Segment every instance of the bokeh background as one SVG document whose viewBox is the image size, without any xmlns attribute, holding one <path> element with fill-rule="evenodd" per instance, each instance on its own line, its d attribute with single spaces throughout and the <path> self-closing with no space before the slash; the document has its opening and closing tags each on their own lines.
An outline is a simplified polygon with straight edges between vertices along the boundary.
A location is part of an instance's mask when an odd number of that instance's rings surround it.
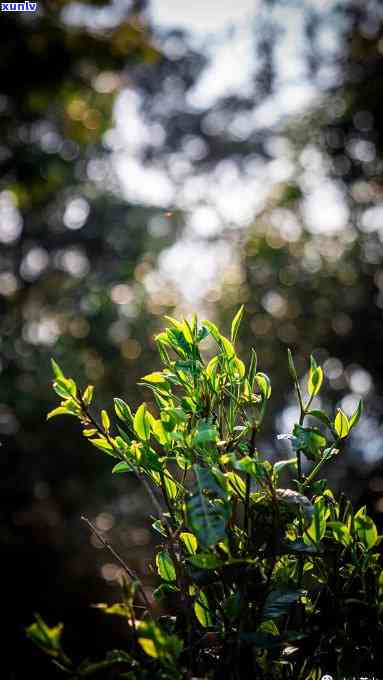
<svg viewBox="0 0 383 680">
<path fill-rule="evenodd" d="M 128 477 L 112 477 L 110 461 L 83 442 L 78 424 L 67 417 L 46 422 L 46 414 L 57 401 L 51 387 L 50 356 L 82 385 L 96 384 L 97 404 L 109 406 L 113 396 L 121 396 L 134 405 L 149 397 L 135 383 L 157 365 L 153 336 L 164 325 L 163 314 L 181 317 L 194 311 L 223 325 L 224 330 L 241 302 L 247 307 L 239 344 L 245 359 L 254 345 L 263 371 L 272 375 L 272 413 L 264 435 L 263 452 L 272 459 L 287 453 L 275 435 L 287 432 L 297 413 L 286 363 L 286 347 L 291 348 L 304 381 L 310 352 L 323 364 L 326 380 L 319 406 L 351 412 L 363 397 L 365 412 L 347 450 L 327 474 L 336 490 L 343 489 L 358 503 L 367 503 L 382 531 L 383 495 L 382 405 L 383 389 L 383 4 L 378 0 L 181 0 L 43 1 L 35 14 L 0 13 L 0 437 L 2 445 L 0 455 L 3 645 L 8 662 L 5 679 L 25 678 L 33 666 L 36 676 L 55 678 L 55 672 L 25 638 L 23 630 L 37 610 L 51 623 L 65 621 L 67 644 L 94 657 L 123 640 L 123 630 L 113 630 L 89 604 L 118 598 L 118 568 L 79 518 L 85 513 L 150 583 L 151 550 L 154 543 L 144 492 Z"/>
</svg>

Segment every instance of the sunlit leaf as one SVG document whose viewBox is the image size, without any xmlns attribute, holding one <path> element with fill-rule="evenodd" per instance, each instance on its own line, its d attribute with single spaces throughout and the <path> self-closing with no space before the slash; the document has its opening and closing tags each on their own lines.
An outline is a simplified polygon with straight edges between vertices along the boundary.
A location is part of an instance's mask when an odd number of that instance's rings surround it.
<svg viewBox="0 0 383 680">
<path fill-rule="evenodd" d="M 334 424 L 335 431 L 340 439 L 344 438 L 348 435 L 350 428 L 350 424 L 348 419 L 345 413 L 339 408 L 335 419 Z"/>
<path fill-rule="evenodd" d="M 206 594 L 201 590 L 194 604 L 194 610 L 196 617 L 201 625 L 205 628 L 212 626 L 212 622 L 213 623 L 208 600 Z"/>
<path fill-rule="evenodd" d="M 101 413 L 101 421 L 104 431 L 109 432 L 110 428 L 110 419 L 107 412 L 104 410 L 102 410 Z"/>
<path fill-rule="evenodd" d="M 120 474 L 133 471 L 134 469 L 130 464 L 125 461 L 122 461 L 118 463 L 113 467 L 112 472 L 114 474 Z"/>
<path fill-rule="evenodd" d="M 51 359 L 51 363 L 54 375 L 56 379 L 65 378 L 65 377 L 60 367 L 56 361 L 52 358 Z"/>
<path fill-rule="evenodd" d="M 362 400 L 360 400 L 357 407 L 356 408 L 349 421 L 349 426 L 350 430 L 357 425 L 362 414 L 363 410 L 363 404 Z"/>
<path fill-rule="evenodd" d="M 192 555 L 196 553 L 198 547 L 198 543 L 197 539 L 192 533 L 188 532 L 181 532 L 180 535 L 180 539 L 183 543 L 185 546 L 188 553 Z"/>
<path fill-rule="evenodd" d="M 354 518 L 354 522 L 355 530 L 360 541 L 364 544 L 366 548 L 370 549 L 374 547 L 377 541 L 378 537 L 377 527 L 372 519 L 366 513 L 366 507 L 364 506 L 355 514 Z"/>
<path fill-rule="evenodd" d="M 122 399 L 118 398 L 114 398 L 114 402 L 115 412 L 118 418 L 124 422 L 126 422 L 130 425 L 133 425 L 133 418 L 131 410 L 129 406 Z"/>
<path fill-rule="evenodd" d="M 82 396 L 82 399 L 85 405 L 88 406 L 91 404 L 93 397 L 94 391 L 94 387 L 93 385 L 89 385 L 85 390 Z"/>
<path fill-rule="evenodd" d="M 147 416 L 147 408 L 144 402 L 138 409 L 134 417 L 134 430 L 140 439 L 144 441 L 148 441 L 150 437 L 150 424 L 149 419 Z"/>
<path fill-rule="evenodd" d="M 244 305 L 242 305 L 239 309 L 234 318 L 233 319 L 231 326 L 231 340 L 234 344 L 235 343 L 243 316 L 244 312 Z"/>
<path fill-rule="evenodd" d="M 255 377 L 255 379 L 258 385 L 260 391 L 264 399 L 269 399 L 271 395 L 271 385 L 269 377 L 266 374 L 258 372 Z"/>
<path fill-rule="evenodd" d="M 156 555 L 156 562 L 157 570 L 160 576 L 166 581 L 176 581 L 176 572 L 174 564 L 172 559 L 167 551 L 162 551 Z"/>
<path fill-rule="evenodd" d="M 348 546 L 351 541 L 351 536 L 349 531 L 346 525 L 339 521 L 329 521 L 326 528 L 331 530 L 334 537 L 337 541 L 341 543 L 345 546 Z"/>
</svg>

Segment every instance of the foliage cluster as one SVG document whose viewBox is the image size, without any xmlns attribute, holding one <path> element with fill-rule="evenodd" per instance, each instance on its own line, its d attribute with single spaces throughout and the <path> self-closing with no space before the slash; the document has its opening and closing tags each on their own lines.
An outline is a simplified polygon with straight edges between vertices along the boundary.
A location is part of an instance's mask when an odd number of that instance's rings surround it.
<svg viewBox="0 0 383 680">
<path fill-rule="evenodd" d="M 81 390 L 53 361 L 55 391 L 63 401 L 47 417 L 65 414 L 77 416 L 90 443 L 116 460 L 113 474 L 135 474 L 144 484 L 156 512 L 152 525 L 160 540 L 153 564 L 160 581 L 152 599 L 124 560 L 114 553 L 128 574 L 122 588 L 122 602 L 111 605 L 98 605 L 105 613 L 124 617 L 129 634 L 127 649 L 112 652 L 100 663 L 84 661 L 77 665 L 68 658 L 61 645 L 61 626 L 50 627 L 39 617 L 28 629 L 28 634 L 70 676 L 78 678 L 109 671 L 117 678 L 254 678 L 314 680 L 329 672 L 336 678 L 383 670 L 378 648 L 383 639 L 383 572 L 377 527 L 363 507 L 356 512 L 343 494 L 336 500 L 325 479 L 319 479 L 322 466 L 338 456 L 351 429 L 358 423 L 362 409 L 361 402 L 350 418 L 340 408 L 334 418 L 312 406 L 324 380 L 322 370 L 311 355 L 307 388 L 299 381 L 290 351 L 288 361 L 301 414 L 291 433 L 279 435 L 290 442 L 294 457 L 272 463 L 259 449 L 259 436 L 271 396 L 270 378 L 258 370 L 256 351 L 252 350 L 248 368 L 236 354 L 235 344 L 244 308 L 240 309 L 232 322 L 230 340 L 222 335 L 215 323 L 179 320 L 168 317 L 169 327 L 155 337 L 163 369 L 144 376 L 141 383 L 152 392 L 158 411 L 154 416 L 143 402 L 134 413 L 123 399 L 114 399 L 116 426 L 105 409 L 97 419 L 92 409 L 93 385 Z M 199 346 L 210 335 L 218 348 L 211 360 L 205 360 Z M 290 470 L 291 488 L 284 488 L 280 477 Z M 159 600 L 167 614 L 159 616 L 154 601 Z M 159 492 L 165 508 L 160 507 Z"/>
</svg>

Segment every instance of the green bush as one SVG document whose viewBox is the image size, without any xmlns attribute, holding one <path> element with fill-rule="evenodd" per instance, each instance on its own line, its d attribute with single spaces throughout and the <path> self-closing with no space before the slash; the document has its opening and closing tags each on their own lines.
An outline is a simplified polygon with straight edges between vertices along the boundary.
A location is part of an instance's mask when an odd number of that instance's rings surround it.
<svg viewBox="0 0 383 680">
<path fill-rule="evenodd" d="M 290 351 L 288 360 L 301 414 L 291 433 L 280 436 L 289 440 L 294 457 L 273 464 L 258 450 L 259 435 L 272 392 L 269 377 L 257 369 L 257 356 L 253 349 L 248 369 L 235 352 L 235 342 L 243 312 L 242 307 L 232 322 L 230 341 L 211 322 L 179 321 L 166 317 L 170 326 L 155 338 L 163 368 L 144 377 L 141 384 L 150 389 L 158 409 L 154 416 L 144 402 L 134 414 L 121 398 L 114 399 L 116 426 L 112 426 L 109 414 L 104 409 L 98 419 L 91 409 L 93 386 L 80 391 L 72 378 L 67 378 L 54 361 L 54 390 L 64 400 L 48 417 L 64 414 L 77 416 L 90 443 L 115 459 L 113 474 L 135 474 L 144 484 L 156 516 L 152 526 L 161 541 L 154 563 L 160 582 L 153 594 L 167 614 L 160 617 L 136 575 L 106 541 L 126 573 L 120 604 L 99 606 L 107 613 L 124 617 L 129 636 L 126 650 L 110 652 L 102 662 L 74 665 L 61 648 L 61 626 L 49 628 L 40 617 L 28 629 L 28 634 L 65 671 L 77 679 L 111 669 L 115 678 L 257 678 L 314 680 L 327 673 L 339 678 L 383 671 L 383 663 L 379 647 L 383 640 L 383 573 L 377 528 L 364 507 L 355 512 L 343 493 L 337 500 L 324 479 L 318 479 L 322 466 L 338 456 L 351 429 L 358 423 L 362 408 L 361 403 L 350 418 L 339 409 L 335 418 L 310 407 L 321 387 L 323 372 L 311 356 L 307 391 L 300 385 Z M 199 348 L 207 336 L 213 337 L 218 352 L 206 363 Z M 290 470 L 291 488 L 281 488 L 280 476 Z M 307 475 L 303 473 L 302 459 L 307 458 L 312 467 Z"/>
</svg>

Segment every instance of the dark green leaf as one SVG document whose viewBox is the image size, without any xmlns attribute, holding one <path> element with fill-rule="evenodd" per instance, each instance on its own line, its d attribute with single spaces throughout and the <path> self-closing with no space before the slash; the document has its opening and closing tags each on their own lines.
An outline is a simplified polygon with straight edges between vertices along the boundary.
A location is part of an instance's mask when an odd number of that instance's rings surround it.
<svg viewBox="0 0 383 680">
<path fill-rule="evenodd" d="M 316 462 L 320 457 L 323 449 L 327 443 L 326 439 L 319 431 L 314 428 L 305 428 L 297 424 L 294 426 L 293 433 L 292 444 L 295 451 L 301 450 L 309 460 Z"/>
<path fill-rule="evenodd" d="M 216 569 L 223 564 L 221 560 L 214 555 L 214 553 L 199 553 L 188 558 L 189 562 L 195 567 L 203 569 Z"/>
<path fill-rule="evenodd" d="M 266 599 L 263 610 L 263 616 L 265 620 L 278 618 L 285 615 L 289 612 L 291 605 L 297 601 L 301 594 L 300 590 L 287 590 L 277 589 L 271 592 L 270 592 Z"/>
<path fill-rule="evenodd" d="M 187 503 L 187 516 L 190 527 L 202 546 L 207 547 L 215 545 L 225 537 L 226 527 L 230 511 L 227 505 L 227 498 L 225 492 L 215 479 L 209 470 L 198 465 L 193 465 L 196 481 L 192 494 Z"/>
</svg>

